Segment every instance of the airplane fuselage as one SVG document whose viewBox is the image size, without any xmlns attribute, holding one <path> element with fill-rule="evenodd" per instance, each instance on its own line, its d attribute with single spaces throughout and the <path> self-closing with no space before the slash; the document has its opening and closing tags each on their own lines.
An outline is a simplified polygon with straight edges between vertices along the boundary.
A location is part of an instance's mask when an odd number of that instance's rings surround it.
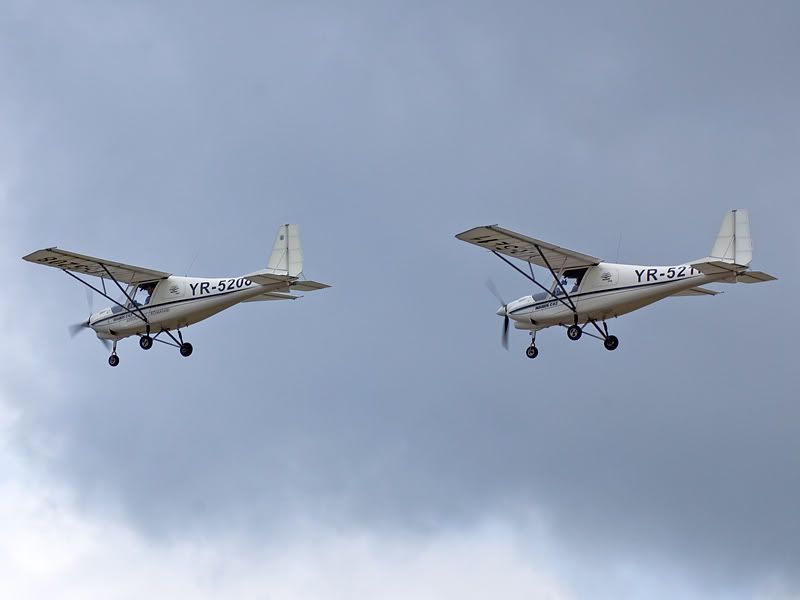
<svg viewBox="0 0 800 600">
<path fill-rule="evenodd" d="M 95 313 L 90 317 L 89 325 L 101 339 L 117 340 L 134 335 L 143 335 L 148 332 L 155 334 L 162 330 L 173 330 L 186 327 L 201 321 L 237 304 L 270 291 L 276 291 L 274 286 L 268 288 L 251 281 L 245 277 L 223 278 L 205 278 L 170 276 L 157 282 L 148 302 L 132 307 L 128 301 L 122 302 L 129 310 L 117 306 L 109 307 Z"/>
<path fill-rule="evenodd" d="M 568 326 L 575 323 L 575 314 L 570 307 L 570 299 L 575 305 L 579 325 L 591 320 L 600 321 L 623 315 L 683 291 L 729 277 L 729 275 L 705 275 L 689 264 L 670 266 L 648 266 L 607 263 L 600 263 L 587 269 L 576 289 L 567 289 L 569 300 L 558 287 L 554 291 L 559 298 L 544 293 L 526 296 L 508 304 L 507 311 L 517 329 L 537 330 L 556 325 Z"/>
</svg>

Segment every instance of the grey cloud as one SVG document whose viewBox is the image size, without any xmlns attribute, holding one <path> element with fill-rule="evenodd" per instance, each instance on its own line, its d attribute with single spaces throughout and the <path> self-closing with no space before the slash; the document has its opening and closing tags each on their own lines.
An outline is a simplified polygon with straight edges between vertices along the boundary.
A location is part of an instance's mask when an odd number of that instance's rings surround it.
<svg viewBox="0 0 800 600">
<path fill-rule="evenodd" d="M 308 275 L 336 286 L 289 306 L 242 306 L 190 331 L 198 352 L 190 359 L 123 346 L 120 371 L 104 368 L 101 348 L 93 339 L 49 340 L 51 354 L 75 381 L 64 403 L 45 398 L 25 404 L 19 436 L 51 434 L 62 452 L 46 464 L 98 510 L 113 504 L 152 535 L 175 535 L 232 527 L 262 531 L 298 516 L 418 530 L 453 526 L 492 512 L 540 506 L 571 547 L 613 556 L 650 556 L 696 570 L 693 576 L 741 590 L 774 573 L 797 578 L 798 447 L 794 340 L 799 329 L 785 310 L 793 291 L 798 146 L 798 83 L 789 62 L 798 52 L 795 5 L 772 3 L 769 8 L 721 3 L 561 10 L 524 4 L 341 7 L 303 3 L 290 7 L 239 4 L 230 9 L 151 6 L 75 7 L 44 15 L 19 6 L 5 9 L 0 64 L 8 88 L 0 103 L 9 134 L 3 154 L 17 157 L 10 197 L 17 207 L 18 255 L 51 244 L 182 273 L 195 260 L 193 272 L 212 275 L 260 267 L 278 223 L 301 222 Z M 525 283 L 499 263 L 451 237 L 466 227 L 493 221 L 613 260 L 622 234 L 622 259 L 663 263 L 703 256 L 726 209 L 750 207 L 756 239 L 756 266 L 782 278 L 769 286 L 739 286 L 714 299 L 677 299 L 611 324 L 623 345 L 613 356 L 590 343 L 569 344 L 558 331 L 541 333 L 542 356 L 532 365 L 522 354 L 526 339 L 513 334 L 511 354 L 501 352 L 494 301 L 482 286 L 489 273 L 508 297 L 528 293 Z M 64 301 L 42 300 L 49 325 L 72 322 L 83 315 L 82 296 L 52 274 L 25 268 L 17 284 L 52 291 Z"/>
</svg>

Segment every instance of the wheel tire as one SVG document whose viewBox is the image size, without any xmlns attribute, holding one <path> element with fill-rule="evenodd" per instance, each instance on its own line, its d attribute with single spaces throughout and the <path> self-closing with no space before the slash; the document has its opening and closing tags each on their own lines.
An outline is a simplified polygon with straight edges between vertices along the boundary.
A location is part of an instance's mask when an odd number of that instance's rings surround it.
<svg viewBox="0 0 800 600">
<path fill-rule="evenodd" d="M 619 340 L 616 336 L 610 335 L 604 341 L 604 346 L 607 350 L 612 351 L 618 348 L 619 344 Z"/>
<path fill-rule="evenodd" d="M 578 325 L 573 325 L 568 327 L 567 332 L 568 338 L 571 340 L 576 341 L 580 339 L 582 335 L 582 330 Z"/>
<path fill-rule="evenodd" d="M 148 335 L 140 337 L 139 344 L 142 349 L 145 350 L 152 348 L 153 344 L 153 338 Z"/>
<path fill-rule="evenodd" d="M 116 354 L 112 354 L 108 359 L 108 363 L 111 367 L 115 367 L 119 364 L 120 360 L 118 356 Z"/>
<path fill-rule="evenodd" d="M 538 350 L 539 349 L 534 346 L 529 346 L 526 350 L 526 354 L 528 358 L 533 359 L 537 357 L 538 355 Z"/>
<path fill-rule="evenodd" d="M 180 345 L 180 354 L 185 357 L 187 357 L 191 355 L 193 351 L 193 347 L 191 343 L 186 342 Z"/>
</svg>

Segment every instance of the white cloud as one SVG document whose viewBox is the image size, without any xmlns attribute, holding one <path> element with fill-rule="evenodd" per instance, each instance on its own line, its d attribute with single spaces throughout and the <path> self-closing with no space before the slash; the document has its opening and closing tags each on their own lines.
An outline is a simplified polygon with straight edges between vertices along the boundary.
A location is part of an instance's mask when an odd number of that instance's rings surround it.
<svg viewBox="0 0 800 600">
<path fill-rule="evenodd" d="M 0 578 L 3 582 L 4 596 L 21 600 L 50 597 L 68 599 L 167 597 L 190 598 L 381 598 L 385 599 L 484 598 L 570 598 L 568 588 L 528 553 L 522 551 L 510 530 L 498 524 L 487 524 L 462 533 L 413 538 L 352 531 L 340 532 L 303 527 L 286 539 L 273 539 L 258 549 L 248 542 L 221 539 L 168 542 L 148 540 L 117 522 L 83 516 L 66 495 L 20 478 L 7 478 L 0 487 L 0 513 L 6 516 L 0 526 Z M 3 464 L 4 474 L 20 470 Z"/>
</svg>

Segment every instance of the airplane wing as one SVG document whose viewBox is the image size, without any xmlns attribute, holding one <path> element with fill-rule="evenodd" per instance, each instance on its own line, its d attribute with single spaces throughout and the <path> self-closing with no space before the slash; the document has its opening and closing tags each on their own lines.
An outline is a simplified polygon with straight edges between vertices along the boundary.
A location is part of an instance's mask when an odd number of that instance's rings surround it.
<svg viewBox="0 0 800 600">
<path fill-rule="evenodd" d="M 578 252 L 566 249 L 559 246 L 504 229 L 496 225 L 490 225 L 472 229 L 456 235 L 457 239 L 518 259 L 546 268 L 550 265 L 554 271 L 592 266 L 600 263 L 601 259 Z"/>
<path fill-rule="evenodd" d="M 687 289 L 671 295 L 674 296 L 696 296 L 711 295 L 711 296 L 720 294 L 721 292 L 697 286 L 693 288 Z"/>
<path fill-rule="evenodd" d="M 119 282 L 132 284 L 161 279 L 169 277 L 170 273 L 140 267 L 79 254 L 53 247 L 36 251 L 23 257 L 24 260 L 35 263 L 81 274 L 107 278 L 111 276 Z"/>
</svg>

